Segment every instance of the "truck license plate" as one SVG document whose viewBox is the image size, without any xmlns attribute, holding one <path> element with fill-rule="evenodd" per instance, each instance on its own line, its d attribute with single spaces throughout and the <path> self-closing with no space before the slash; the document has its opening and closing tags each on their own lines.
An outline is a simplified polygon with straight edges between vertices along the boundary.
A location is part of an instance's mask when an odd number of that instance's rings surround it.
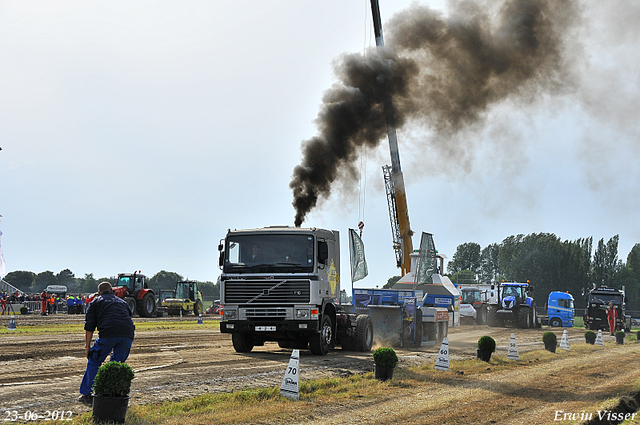
<svg viewBox="0 0 640 425">
<path fill-rule="evenodd" d="M 276 331 L 276 326 L 256 326 L 255 329 L 255 331 Z"/>
</svg>

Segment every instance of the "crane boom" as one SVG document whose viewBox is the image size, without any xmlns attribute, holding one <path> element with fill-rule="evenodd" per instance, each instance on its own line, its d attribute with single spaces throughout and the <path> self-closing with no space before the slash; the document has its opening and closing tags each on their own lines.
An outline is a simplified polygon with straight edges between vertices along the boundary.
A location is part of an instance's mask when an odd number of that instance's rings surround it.
<svg viewBox="0 0 640 425">
<path fill-rule="evenodd" d="M 403 175 L 401 170 L 395 122 L 392 112 L 390 96 L 386 96 L 384 102 L 385 118 L 389 143 L 391 162 L 390 176 L 387 175 L 388 167 L 385 173 L 385 183 L 389 205 L 389 209 L 397 261 L 403 276 L 411 271 L 411 262 L 410 255 L 413 251 L 412 238 L 412 232 L 410 227 L 408 209 Z M 377 50 L 382 59 L 385 59 L 383 35 L 378 0 L 371 0 L 371 4 Z M 395 241 L 398 236 L 400 241 Z M 386 181 L 390 178 L 390 184 Z"/>
</svg>

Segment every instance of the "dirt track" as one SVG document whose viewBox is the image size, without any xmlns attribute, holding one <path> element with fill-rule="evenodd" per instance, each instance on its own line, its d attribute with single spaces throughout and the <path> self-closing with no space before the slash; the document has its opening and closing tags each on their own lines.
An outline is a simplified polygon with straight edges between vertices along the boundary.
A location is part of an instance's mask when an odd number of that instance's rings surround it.
<svg viewBox="0 0 640 425">
<path fill-rule="evenodd" d="M 280 384 L 291 351 L 280 349 L 276 343 L 268 343 L 248 354 L 235 353 L 228 335 L 220 334 L 207 318 L 204 325 L 196 330 L 182 331 L 165 330 L 137 332 L 129 362 L 136 372 L 132 390 L 132 404 L 150 403 L 187 397 L 207 392 L 230 391 L 236 389 L 257 386 L 276 386 Z M 84 334 L 31 335 L 0 334 L 0 412 L 4 418 L 7 410 L 16 412 L 57 410 L 72 411 L 74 416 L 89 409 L 77 403 L 78 389 L 86 363 L 83 354 Z M 491 328 L 484 326 L 464 326 L 449 331 L 451 359 L 468 359 L 474 357 L 478 338 L 484 334 L 494 336 L 498 345 L 497 354 L 505 354 L 511 333 L 517 334 L 519 353 L 542 348 L 541 335 L 546 329 L 523 330 L 519 329 Z M 311 355 L 308 350 L 301 350 L 301 371 L 303 379 L 353 374 L 372 370 L 371 353 L 345 352 L 337 348 L 325 357 Z M 419 349 L 397 349 L 402 365 L 434 362 L 439 347 L 432 346 Z M 55 321 L 70 320 L 82 322 L 83 317 L 58 316 L 30 319 Z M 583 342 L 583 329 L 569 329 L 570 340 Z M 23 325 L 25 318 L 18 317 L 18 327 Z M 0 323 L 6 329 L 7 318 Z"/>
</svg>

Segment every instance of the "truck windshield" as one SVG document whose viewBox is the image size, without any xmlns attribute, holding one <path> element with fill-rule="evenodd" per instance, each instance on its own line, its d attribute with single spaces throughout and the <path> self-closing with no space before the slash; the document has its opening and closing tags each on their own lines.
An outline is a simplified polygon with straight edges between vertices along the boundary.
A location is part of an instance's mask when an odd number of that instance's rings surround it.
<svg viewBox="0 0 640 425">
<path fill-rule="evenodd" d="M 573 310 L 574 308 L 574 300 L 570 299 L 558 299 L 558 306 L 561 307 L 568 308 Z"/>
<path fill-rule="evenodd" d="M 608 305 L 610 301 L 617 305 L 621 304 L 622 299 L 621 295 L 603 294 L 597 294 L 591 293 L 589 296 L 589 303 L 599 303 Z"/>
<path fill-rule="evenodd" d="M 314 264 L 314 239 L 312 235 L 296 234 L 243 234 L 228 236 L 227 241 L 224 266 L 224 272 L 312 272 Z"/>
<path fill-rule="evenodd" d="M 482 299 L 481 294 L 479 290 L 464 290 L 463 288 L 462 293 L 462 298 L 461 302 L 467 304 L 474 304 L 474 302 L 482 302 Z"/>
</svg>

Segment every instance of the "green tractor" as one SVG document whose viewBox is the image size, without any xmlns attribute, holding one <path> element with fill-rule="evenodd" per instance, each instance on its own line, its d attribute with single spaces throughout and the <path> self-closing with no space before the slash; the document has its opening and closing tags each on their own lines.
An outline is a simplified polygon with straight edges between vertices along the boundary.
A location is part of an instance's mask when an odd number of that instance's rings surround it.
<svg viewBox="0 0 640 425">
<path fill-rule="evenodd" d="M 167 298 L 162 301 L 162 308 L 167 310 L 168 315 L 174 316 L 179 314 L 186 315 L 192 313 L 197 316 L 203 313 L 203 301 L 202 294 L 198 291 L 197 282 L 189 281 L 182 281 L 176 283 L 175 294 L 173 298 Z"/>
</svg>

